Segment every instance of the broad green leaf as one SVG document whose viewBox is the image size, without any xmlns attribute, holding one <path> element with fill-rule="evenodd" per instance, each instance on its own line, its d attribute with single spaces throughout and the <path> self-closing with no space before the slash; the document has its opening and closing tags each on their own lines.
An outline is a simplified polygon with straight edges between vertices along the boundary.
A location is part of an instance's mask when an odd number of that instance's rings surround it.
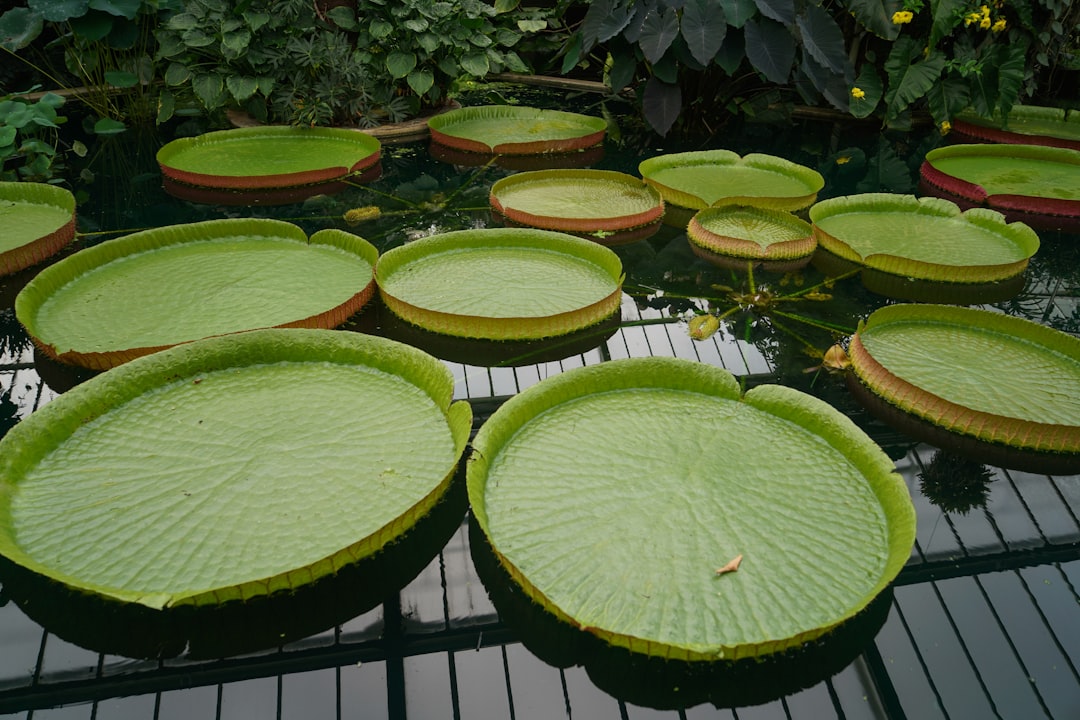
<svg viewBox="0 0 1080 720">
<path fill-rule="evenodd" d="M 878 192 L 905 193 L 912 192 L 914 185 L 910 169 L 891 146 L 885 143 L 881 143 L 876 154 L 870 158 L 866 175 L 857 183 L 856 188 L 859 192 L 868 193 Z"/>
<path fill-rule="evenodd" d="M 1007 116 L 1014 105 L 1018 100 L 1025 77 L 1026 71 L 1025 57 L 1026 53 L 1026 43 L 1018 41 L 1007 45 L 1001 43 L 995 47 L 994 58 L 998 73 L 998 101 L 995 109 L 1003 116 Z"/>
<path fill-rule="evenodd" d="M 599 0 L 591 3 L 583 21 L 580 32 L 583 38 L 583 47 L 592 48 L 595 44 L 606 42 L 619 33 L 629 24 L 634 15 L 634 8 L 627 3 L 623 3 L 619 0 Z"/>
<path fill-rule="evenodd" d="M 746 58 L 744 32 L 740 31 L 726 33 L 724 42 L 713 60 L 727 75 L 734 75 Z"/>
<path fill-rule="evenodd" d="M 230 75 L 226 77 L 226 86 L 229 92 L 237 102 L 242 102 L 254 95 L 258 88 L 258 82 L 257 78 L 249 76 Z"/>
<path fill-rule="evenodd" d="M 601 118 L 574 113 L 520 106 L 497 105 L 461 108 L 429 118 L 429 126 L 436 141 L 442 144 L 474 152 L 516 154 L 533 154 L 545 152 L 566 152 L 595 145 L 602 140 L 606 122 Z"/>
<path fill-rule="evenodd" d="M 503 61 L 506 68 L 512 72 L 524 73 L 528 73 L 530 70 L 529 66 L 525 63 L 517 53 L 512 51 L 508 51 L 503 54 Z"/>
<path fill-rule="evenodd" d="M 386 67 L 392 78 L 403 78 L 409 74 L 416 66 L 417 60 L 416 55 L 410 52 L 404 52 L 395 50 L 387 54 L 386 61 Z"/>
<path fill-rule="evenodd" d="M 114 17 L 112 26 L 106 39 L 107 45 L 113 49 L 126 51 L 133 50 L 141 35 L 141 30 L 137 22 L 120 17 Z"/>
<path fill-rule="evenodd" d="M 677 84 L 664 83 L 653 75 L 646 84 L 642 100 L 643 114 L 650 125 L 659 135 L 664 136 L 669 132 L 682 110 L 682 99 L 681 90 Z"/>
<path fill-rule="evenodd" d="M 100 41 L 107 37 L 113 30 L 116 17 L 107 13 L 95 11 L 90 11 L 81 17 L 69 21 L 74 33 L 85 40 L 92 41 Z"/>
<path fill-rule="evenodd" d="M 904 7 L 903 0 L 849 0 L 846 4 L 847 8 L 861 24 L 878 37 L 889 40 L 893 40 L 899 35 L 901 26 L 892 22 L 892 15 Z"/>
<path fill-rule="evenodd" d="M 710 0 L 688 0 L 683 12 L 681 23 L 681 32 L 689 50 L 695 59 L 703 65 L 708 65 L 722 46 L 725 37 L 727 25 L 726 17 L 722 7 L 718 7 Z"/>
<path fill-rule="evenodd" d="M 195 94 L 207 109 L 214 109 L 221 106 L 225 91 L 223 80 L 221 75 L 214 73 L 205 73 L 193 77 L 192 88 Z"/>
<path fill-rule="evenodd" d="M 669 8 L 661 12 L 657 10 L 651 10 L 646 16 L 642 25 L 638 43 L 646 59 L 652 63 L 659 62 L 679 33 L 679 20 L 676 10 Z"/>
<path fill-rule="evenodd" d="M 64 234 L 60 231 L 71 224 L 75 215 L 75 198 L 69 191 L 39 183 L 1 182 L 0 187 L 0 220 L 5 230 L 0 236 L 0 272 L 7 274 L 15 272 L 38 263 L 54 253 L 73 239 L 73 232 Z M 10 132 L 12 141 L 15 128 L 0 126 L 0 149 L 11 143 L 3 141 Z M 55 233 L 61 242 L 50 244 L 47 237 Z"/>
<path fill-rule="evenodd" d="M 38 105 L 54 109 L 54 110 L 64 105 L 66 101 L 64 97 L 55 93 L 50 91 L 41 96 L 38 101 Z"/>
<path fill-rule="evenodd" d="M 748 21 L 744 27 L 746 55 L 751 64 L 771 82 L 778 84 L 786 84 L 789 79 L 795 55 L 795 43 L 790 33 L 783 25 L 765 17 L 757 20 Z"/>
<path fill-rule="evenodd" d="M 109 135 L 118 134 L 126 131 L 126 126 L 121 121 L 105 117 L 96 121 L 93 127 L 93 132 L 97 135 Z"/>
<path fill-rule="evenodd" d="M 10 51 L 14 52 L 27 46 L 40 35 L 44 25 L 43 19 L 41 15 L 26 8 L 13 8 L 0 15 L 0 47 Z"/>
<path fill-rule="evenodd" d="M 823 66 L 827 68 L 837 75 L 843 75 L 848 64 L 843 35 L 840 29 L 826 11 L 814 4 L 808 4 L 804 12 L 797 16 L 796 25 L 800 30 L 803 46 L 808 53 Z"/>
<path fill-rule="evenodd" d="M 5 125 L 0 125 L 0 147 L 7 147 L 13 145 L 17 135 L 17 130 L 14 126 L 3 124 Z"/>
<path fill-rule="evenodd" d="M 614 91 L 618 91 L 630 85 L 635 76 L 637 68 L 637 59 L 631 47 L 624 42 L 611 42 L 609 48 L 611 63 L 606 80 L 609 87 Z"/>
<path fill-rule="evenodd" d="M 240 58 L 247 53 L 248 47 L 252 37 L 251 33 L 247 28 L 242 28 L 237 30 L 222 34 L 221 44 L 222 54 L 226 59 L 233 60 Z"/>
<path fill-rule="evenodd" d="M 244 11 L 242 15 L 249 28 L 252 32 L 256 32 L 272 19 L 269 13 L 254 11 L 249 9 Z"/>
<path fill-rule="evenodd" d="M 963 0 L 931 0 L 930 9 L 932 20 L 931 29 L 927 45 L 932 49 L 936 48 L 939 42 L 950 35 L 956 25 L 958 17 L 969 4 Z"/>
<path fill-rule="evenodd" d="M 946 77 L 941 81 L 936 83 L 927 95 L 928 106 L 935 121 L 939 126 L 942 122 L 950 120 L 963 110 L 970 105 L 970 84 L 962 78 Z"/>
<path fill-rule="evenodd" d="M 564 46 L 565 52 L 561 67 L 561 71 L 564 75 L 570 72 L 579 63 L 582 50 L 582 34 L 579 32 L 572 34 L 568 43 Z"/>
<path fill-rule="evenodd" d="M 849 93 L 849 110 L 854 117 L 864 118 L 873 113 L 882 97 L 883 89 L 881 81 L 872 63 L 865 63 L 859 73 Z"/>
<path fill-rule="evenodd" d="M 369 32 L 372 38 L 376 40 L 380 40 L 390 35 L 394 31 L 394 26 L 390 23 L 384 20 L 378 19 L 373 19 L 369 26 Z"/>
<path fill-rule="evenodd" d="M 111 86 L 119 88 L 128 88 L 136 86 L 139 81 L 138 77 L 135 73 L 123 71 L 117 71 L 106 71 L 104 74 L 105 81 Z"/>
<path fill-rule="evenodd" d="M 175 112 L 175 97 L 170 91 L 164 89 L 159 93 L 158 100 L 158 108 L 156 116 L 156 123 L 159 124 L 166 122 L 174 116 Z"/>
<path fill-rule="evenodd" d="M 850 85 L 845 80 L 844 76 L 833 73 L 830 69 L 820 65 L 804 45 L 802 60 L 798 67 L 804 75 L 810 80 L 813 86 L 831 105 L 840 110 L 849 111 L 850 97 Z"/>
<path fill-rule="evenodd" d="M 885 98 L 889 116 L 896 116 L 914 102 L 927 94 L 935 83 L 938 82 L 945 67 L 945 57 L 939 53 L 933 53 L 924 60 L 919 40 L 906 36 L 902 36 L 895 43 L 884 66 L 889 78 L 888 89 Z"/>
<path fill-rule="evenodd" d="M 977 186 L 988 195 L 1015 195 L 1030 198 L 1033 206 L 1039 198 L 1080 201 L 1080 151 L 1062 148 L 1017 144 L 949 145 L 927 152 L 926 159 L 936 170 Z"/>
<path fill-rule="evenodd" d="M 417 33 L 427 31 L 430 25 L 426 18 L 420 17 L 415 18 L 410 18 L 404 21 L 403 25 L 406 29 Z"/>
<path fill-rule="evenodd" d="M 434 74 L 432 70 L 428 68 L 420 68 L 409 73 L 407 77 L 407 82 L 409 86 L 417 95 L 422 96 L 434 85 Z"/>
<path fill-rule="evenodd" d="M 471 53 L 463 56 L 460 60 L 461 68 L 467 73 L 476 77 L 483 77 L 487 75 L 490 69 L 489 61 L 485 53 Z"/>
<path fill-rule="evenodd" d="M 791 26 L 795 20 L 795 11 L 794 0 L 754 0 L 759 11 L 763 16 L 786 26 Z"/>
<path fill-rule="evenodd" d="M 167 84 L 173 86 L 182 84 L 191 78 L 191 74 L 190 70 L 185 64 L 178 62 L 171 62 L 166 70 L 164 78 Z"/>
<path fill-rule="evenodd" d="M 193 28 L 183 32 L 181 36 L 182 41 L 188 46 L 194 48 L 198 48 L 210 46 L 217 42 L 215 37 L 199 28 Z"/>
<path fill-rule="evenodd" d="M 327 13 L 327 17 L 337 26 L 347 31 L 354 31 L 358 29 L 359 25 L 357 21 L 355 9 L 345 6 L 332 7 Z"/>
<path fill-rule="evenodd" d="M 89 8 L 101 11 L 130 20 L 135 19 L 144 0 L 89 0 Z"/>
<path fill-rule="evenodd" d="M 754 0 L 720 0 L 719 4 L 723 11 L 728 24 L 735 28 L 742 28 L 744 24 L 758 13 L 758 10 Z"/>
<path fill-rule="evenodd" d="M 532 33 L 539 32 L 547 28 L 547 22 L 542 20 L 518 20 L 516 24 L 521 31 L 527 33 Z"/>
<path fill-rule="evenodd" d="M 80 17 L 86 13 L 89 7 L 89 0 L 28 0 L 27 4 L 30 10 L 41 16 L 45 21 L 62 23 L 74 18 Z"/>
<path fill-rule="evenodd" d="M 496 0 L 494 5 L 496 13 L 500 14 L 510 12 L 516 9 L 520 5 L 520 0 Z"/>
</svg>

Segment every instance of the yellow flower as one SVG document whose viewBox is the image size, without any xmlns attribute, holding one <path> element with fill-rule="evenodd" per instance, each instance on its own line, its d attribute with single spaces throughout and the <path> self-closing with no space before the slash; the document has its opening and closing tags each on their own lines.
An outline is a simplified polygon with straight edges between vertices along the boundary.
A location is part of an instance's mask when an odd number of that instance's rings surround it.
<svg viewBox="0 0 1080 720">
<path fill-rule="evenodd" d="M 893 14 L 891 23 L 899 25 L 910 23 L 913 19 L 914 15 L 911 11 L 904 10 L 906 11 L 898 11 Z"/>
<path fill-rule="evenodd" d="M 1005 30 L 1007 26 L 1005 19 L 1002 18 L 995 21 L 991 27 L 991 31 L 995 33 L 999 33 Z"/>
<path fill-rule="evenodd" d="M 984 18 L 990 18 L 990 8 L 986 5 L 982 5 L 980 8 L 981 16 Z"/>
<path fill-rule="evenodd" d="M 981 18 L 981 14 L 977 12 L 972 12 L 965 16 L 965 26 L 969 26 L 974 23 L 979 22 Z"/>
<path fill-rule="evenodd" d="M 990 29 L 992 22 L 989 17 L 984 17 L 980 20 L 979 25 L 981 29 Z"/>
<path fill-rule="evenodd" d="M 856 99 L 861 99 L 865 97 L 865 92 L 861 88 L 857 87 L 852 87 L 851 92 L 851 96 Z"/>
<path fill-rule="evenodd" d="M 366 221 L 378 218 L 381 214 L 380 208 L 376 206 L 365 206 L 367 207 L 355 208 L 349 210 L 344 213 L 344 220 L 349 226 L 354 226 Z"/>
<path fill-rule="evenodd" d="M 836 158 L 836 164 L 841 165 L 848 163 L 851 159 L 851 156 L 840 156 Z"/>
<path fill-rule="evenodd" d="M 940 123 L 939 129 L 942 136 L 947 135 L 950 131 L 952 126 L 950 121 L 946 120 Z"/>
</svg>

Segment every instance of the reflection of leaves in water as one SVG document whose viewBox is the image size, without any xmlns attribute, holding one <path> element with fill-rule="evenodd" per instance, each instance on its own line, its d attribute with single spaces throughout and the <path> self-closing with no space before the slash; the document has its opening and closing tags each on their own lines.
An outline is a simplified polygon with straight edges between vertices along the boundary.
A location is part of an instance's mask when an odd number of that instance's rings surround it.
<svg viewBox="0 0 1080 720">
<path fill-rule="evenodd" d="M 31 342 L 15 315 L 13 308 L 2 308 L 0 312 L 0 362 L 15 362 L 26 351 L 30 348 Z"/>
<path fill-rule="evenodd" d="M 935 454 L 919 476 L 921 490 L 926 497 L 945 512 L 966 514 L 972 509 L 985 507 L 989 493 L 989 484 L 993 479 L 992 472 L 980 463 L 939 449 Z"/>
<path fill-rule="evenodd" d="M 0 391 L 0 439 L 19 421 L 18 412 L 19 408 L 11 399 L 11 389 L 4 391 Z"/>
</svg>

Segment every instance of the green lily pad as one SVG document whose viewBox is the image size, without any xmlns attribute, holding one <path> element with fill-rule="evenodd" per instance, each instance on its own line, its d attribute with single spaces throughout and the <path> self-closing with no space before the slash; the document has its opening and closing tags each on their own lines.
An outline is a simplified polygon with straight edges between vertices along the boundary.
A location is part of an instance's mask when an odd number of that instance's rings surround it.
<svg viewBox="0 0 1080 720">
<path fill-rule="evenodd" d="M 362 308 L 375 292 L 373 269 L 378 251 L 362 238 L 340 230 L 322 230 L 309 239 L 299 227 L 282 221 L 263 219 L 227 219 L 158 228 L 130 235 L 87 248 L 42 271 L 17 295 L 16 316 L 47 355 L 64 362 L 102 370 L 163 348 L 201 338 L 267 327 L 334 327 Z"/>
<path fill-rule="evenodd" d="M 991 118 L 984 118 L 970 109 L 954 116 L 952 131 L 958 135 L 982 142 L 1032 144 L 1080 150 L 1080 112 L 1061 108 L 1038 106 L 1017 105 L 1012 108 L 1004 119 L 997 111 Z"/>
<path fill-rule="evenodd" d="M 65 189 L 46 184 L 23 182 L 0 182 L 0 254 L 0 276 L 14 273 L 43 261 L 71 242 L 75 235 L 75 219 L 76 203 L 73 195 Z"/>
<path fill-rule="evenodd" d="M 520 106 L 482 106 L 457 109 L 429 118 L 428 124 L 433 142 L 449 147 L 472 152 L 523 155 L 547 153 L 563 153 L 595 146 L 603 141 L 607 123 L 601 118 L 568 112 Z"/>
<path fill-rule="evenodd" d="M 499 340 L 523 340 L 561 336 L 598 323 L 616 313 L 621 305 L 622 266 L 617 254 L 604 246 L 567 234 L 527 228 L 508 228 L 455 231 L 418 240 L 382 254 L 376 267 L 376 277 L 383 304 L 404 321 L 433 332 L 460 337 Z"/>
<path fill-rule="evenodd" d="M 982 206 L 1000 211 L 1012 220 L 1021 220 L 1039 228 L 1051 229 L 1080 230 L 1080 150 L 1017 144 L 976 144 L 946 146 L 928 152 L 920 170 L 920 187 L 924 192 L 949 199 L 965 207 Z"/>
<path fill-rule="evenodd" d="M 607 245 L 620 244 L 643 239 L 655 233 L 664 214 L 664 203 L 659 193 L 636 177 L 615 171 L 562 169 L 523 172 L 495 181 L 490 192 L 490 202 L 494 211 L 513 224 L 572 233 Z"/>
<path fill-rule="evenodd" d="M 887 274 L 922 280 L 962 283 L 980 283 L 1007 279 L 1022 274 L 1039 246 L 1039 239 L 1035 232 L 1022 223 L 1007 224 L 1001 213 L 977 207 L 964 212 L 954 203 L 941 199 L 877 193 L 831 198 L 816 204 L 809 211 L 818 245 L 844 259 Z"/>
<path fill-rule="evenodd" d="M 787 387 L 764 385 L 742 395 L 733 375 L 716 367 L 667 357 L 617 361 L 577 369 L 542 381 L 506 402 L 478 431 L 468 465 L 467 484 L 473 514 L 503 566 L 530 597 L 564 621 L 633 652 L 684 660 L 730 660 L 782 651 L 819 636 L 858 613 L 891 582 L 907 560 L 913 544 L 915 515 L 906 487 L 886 454 L 847 418 L 821 401 Z"/>
<path fill-rule="evenodd" d="M 440 362 L 422 352 L 383 338 L 321 330 L 263 330 L 200 341 L 142 358 L 98 376 L 54 400 L 17 425 L 0 442 L 0 553 L 17 565 L 69 587 L 110 600 L 162 609 L 185 605 L 206 606 L 264 596 L 305 585 L 375 553 L 417 522 L 446 492 L 471 428 L 471 411 L 465 402 L 452 403 L 453 378 Z"/>
<path fill-rule="evenodd" d="M 352 130 L 320 127 L 261 126 L 212 132 L 196 137 L 178 139 L 168 143 L 157 152 L 157 160 L 166 179 L 203 188 L 243 190 L 292 187 L 333 181 L 372 167 L 379 161 L 381 144 L 377 139 L 367 134 Z"/>
<path fill-rule="evenodd" d="M 824 185 L 823 177 L 814 170 L 775 156 L 753 153 L 742 157 L 728 150 L 710 150 L 662 155 L 640 162 L 639 171 L 647 183 L 657 188 L 667 203 L 695 210 L 724 205 L 749 205 L 780 210 L 797 210 L 811 205 Z"/>
<path fill-rule="evenodd" d="M 784 211 L 738 206 L 701 209 L 691 220 L 687 229 L 688 238 L 695 253 L 715 263 L 745 269 L 748 263 L 772 269 L 793 270 L 808 263 L 817 246 L 809 224 Z"/>
<path fill-rule="evenodd" d="M 1028 461 L 1055 460 L 1066 475 L 1080 471 L 1080 341 L 1071 335 L 1022 319 L 982 310 L 942 305 L 892 305 L 873 312 L 853 337 L 849 352 L 853 373 L 859 384 L 892 407 L 958 437 L 980 441 L 965 446 L 985 462 L 992 447 L 1016 449 L 1020 453 L 994 455 L 997 463 L 1020 468 Z M 941 432 L 924 438 L 940 445 L 949 441 Z"/>
</svg>

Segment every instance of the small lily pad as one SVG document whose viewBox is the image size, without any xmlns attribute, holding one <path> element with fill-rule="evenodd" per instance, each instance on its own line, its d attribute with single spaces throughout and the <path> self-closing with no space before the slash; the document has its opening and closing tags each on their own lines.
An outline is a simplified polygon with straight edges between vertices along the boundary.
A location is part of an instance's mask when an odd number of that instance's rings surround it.
<svg viewBox="0 0 1080 720">
<path fill-rule="evenodd" d="M 639 166 L 639 171 L 647 183 L 657 188 L 667 203 L 694 210 L 725 205 L 743 205 L 792 211 L 807 207 L 813 203 L 824 184 L 822 176 L 814 170 L 775 156 L 753 153 L 742 157 L 728 150 L 710 150 L 663 155 L 645 160 Z"/>
<path fill-rule="evenodd" d="M 814 234 L 821 247 L 848 261 L 884 273 L 913 279 L 960 283 L 983 283 L 1012 278 L 1023 273 L 1039 245 L 1039 237 L 1024 223 L 1007 223 L 1000 213 L 978 207 L 962 212 L 956 204 L 942 199 L 880 193 L 869 193 L 829 199 L 816 204 L 809 210 Z"/>
<path fill-rule="evenodd" d="M 41 262 L 55 254 L 74 239 L 76 203 L 72 192 L 51 185 L 25 182 L 0 182 L 0 275 L 9 275 Z"/>
<path fill-rule="evenodd" d="M 568 170 L 545 170 L 520 173 L 495 181 L 490 192 L 490 202 L 494 211 L 512 224 L 571 233 L 608 245 L 621 244 L 642 239 L 656 233 L 664 213 L 664 203 L 659 193 L 638 178 L 616 171 Z"/>
<path fill-rule="evenodd" d="M 861 611 L 888 586 L 910 556 L 916 519 L 906 486 L 883 451 L 846 417 L 816 398 L 783 386 L 763 385 L 742 394 L 736 379 L 727 371 L 700 363 L 659 357 L 616 361 L 576 369 L 544 380 L 509 400 L 484 423 L 474 440 L 466 477 L 472 512 L 503 567 L 527 595 L 563 621 L 638 654 L 693 661 L 730 660 L 776 653 L 820 636 Z M 716 573 L 742 555 L 737 571 Z"/>
<path fill-rule="evenodd" d="M 768 269 L 794 270 L 807 264 L 817 247 L 810 224 L 784 211 L 738 206 L 701 209 L 692 219 L 687 228 L 687 235 L 696 254 L 716 263 L 745 270 L 747 264 L 764 266 Z"/>
<path fill-rule="evenodd" d="M 617 255 L 608 248 L 568 234 L 525 228 L 505 228 L 456 231 L 424 238 L 386 252 L 375 267 L 381 298 L 388 309 L 403 320 L 433 332 L 460 337 L 499 340 L 527 340 L 565 335 L 603 321 L 618 311 L 621 301 L 622 265 Z"/>
<path fill-rule="evenodd" d="M 317 127 L 260 126 L 211 132 L 200 136 L 173 140 L 158 151 L 157 160 L 165 177 L 177 182 L 202 188 L 245 190 L 294 187 L 338 180 L 376 165 L 380 157 L 380 142 L 370 135 L 353 130 Z"/>
<path fill-rule="evenodd" d="M 462 107 L 431 118 L 427 122 L 434 142 L 448 147 L 471 152 L 516 155 L 528 155 L 546 153 L 562 153 L 592 147 L 602 142 L 606 131 L 607 123 L 601 118 L 561 111 L 519 106 L 499 106 Z"/>
<path fill-rule="evenodd" d="M 891 305 L 873 312 L 853 337 L 849 351 L 854 390 L 871 408 L 922 439 L 1000 465 L 1061 474 L 1080 472 L 1080 340 L 1065 333 L 1026 320 L 984 310 L 940 305 Z"/>
<path fill-rule="evenodd" d="M 319 231 L 309 239 L 302 229 L 287 222 L 265 219 L 227 219 L 158 228 L 118 238 L 78 252 L 46 269 L 25 286 L 16 299 L 16 314 L 40 348 L 52 359 L 95 369 L 105 369 L 157 350 L 206 337 L 266 327 L 334 327 L 362 308 L 375 292 L 373 269 L 378 251 L 363 239 L 337 229 Z"/>
<path fill-rule="evenodd" d="M 372 555 L 417 523 L 446 493 L 471 429 L 471 411 L 465 402 L 452 403 L 453 379 L 441 362 L 401 343 L 359 334 L 321 330 L 263 330 L 200 341 L 148 356 L 102 374 L 59 397 L 15 426 L 0 443 L 0 554 L 15 564 L 65 586 L 112 601 L 162 610 L 180 606 L 210 606 L 291 591 Z"/>
</svg>

